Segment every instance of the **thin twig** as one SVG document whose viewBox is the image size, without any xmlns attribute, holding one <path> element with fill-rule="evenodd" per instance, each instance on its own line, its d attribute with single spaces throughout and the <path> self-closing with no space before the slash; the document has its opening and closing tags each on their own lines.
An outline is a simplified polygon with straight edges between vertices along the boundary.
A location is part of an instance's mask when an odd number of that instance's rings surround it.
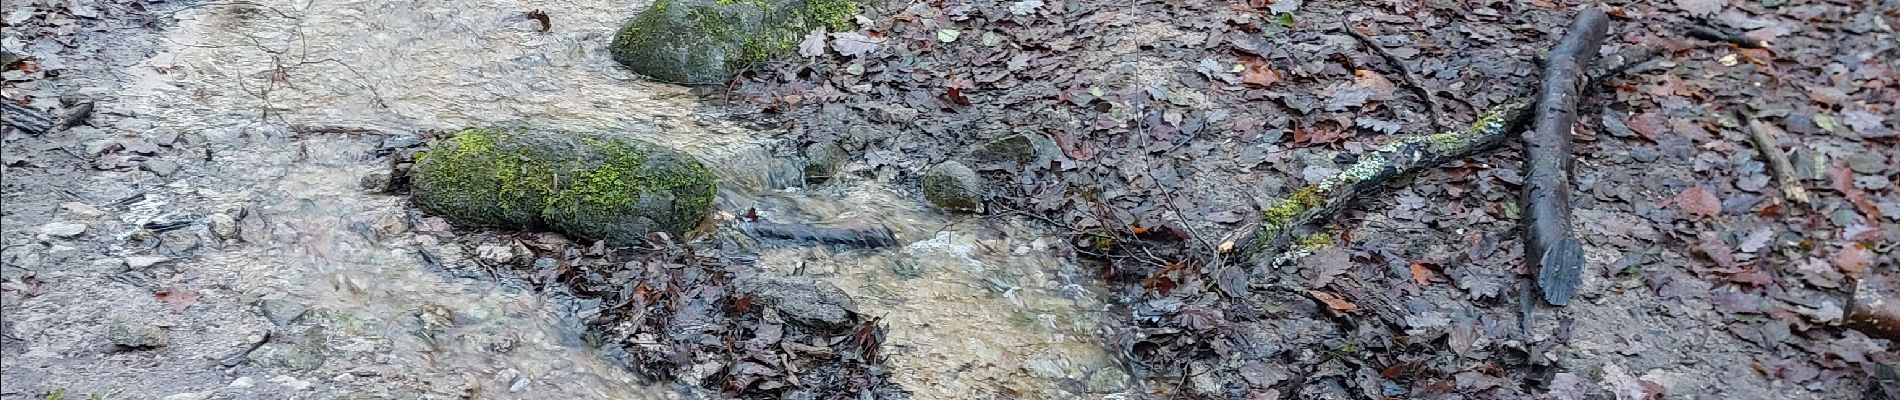
<svg viewBox="0 0 1900 400">
<path fill-rule="evenodd" d="M 1420 96 L 1427 109 L 1435 132 L 1443 132 L 1447 130 L 1441 107 L 1429 89 L 1417 75 L 1408 68 L 1403 59 L 1397 57 L 1369 37 L 1355 30 L 1349 25 L 1342 24 L 1342 30 L 1360 42 L 1371 51 L 1385 59 L 1395 69 L 1401 74 L 1402 80 Z"/>
<path fill-rule="evenodd" d="M 1752 142 L 1765 160 L 1787 199 L 1798 204 L 1809 204 L 1809 198 L 1803 186 L 1795 174 L 1791 163 L 1778 144 L 1777 133 L 1783 133 L 1781 129 L 1772 124 L 1756 119 L 1749 113 L 1737 107 L 1735 111 L 1736 117 L 1746 125 L 1745 129 L 1749 135 Z"/>
</svg>

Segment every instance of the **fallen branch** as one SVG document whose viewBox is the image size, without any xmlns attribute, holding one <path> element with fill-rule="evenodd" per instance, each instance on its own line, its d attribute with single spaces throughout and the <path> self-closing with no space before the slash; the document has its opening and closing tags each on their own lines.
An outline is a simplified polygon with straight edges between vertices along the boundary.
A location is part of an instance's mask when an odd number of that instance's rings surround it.
<svg viewBox="0 0 1900 400">
<path fill-rule="evenodd" d="M 1298 189 L 1288 196 L 1274 201 L 1262 210 L 1258 219 L 1224 237 L 1217 247 L 1218 252 L 1252 260 L 1255 265 L 1274 266 L 1286 265 L 1332 243 L 1332 235 L 1316 226 L 1358 197 L 1376 190 L 1395 179 L 1435 167 L 1449 161 L 1489 151 L 1500 147 L 1514 130 L 1532 115 L 1533 99 L 1527 95 L 1508 100 L 1491 107 L 1474 122 L 1458 130 L 1402 137 L 1361 155 L 1356 162 L 1334 176 Z M 1620 64 L 1587 74 L 1593 78 L 1588 87 L 1594 87 L 1603 80 L 1624 73 L 1655 56 L 1653 49 L 1637 48 L 1625 56 Z"/>
<path fill-rule="evenodd" d="M 5 125 L 12 126 L 21 131 L 33 136 L 41 135 L 54 130 L 54 122 L 45 112 L 25 106 L 9 99 L 0 99 L 0 119 Z"/>
<path fill-rule="evenodd" d="M 1442 108 L 1422 80 L 1405 64 L 1403 59 L 1396 56 L 1364 34 L 1360 33 L 1348 26 L 1342 26 L 1342 30 L 1356 39 L 1373 52 L 1381 57 L 1401 74 L 1401 78 L 1420 96 L 1428 111 L 1432 126 L 1435 131 L 1445 131 L 1447 126 L 1442 113 Z"/>
<path fill-rule="evenodd" d="M 1773 175 L 1781 189 L 1785 198 L 1800 205 L 1810 202 L 1807 193 L 1795 173 L 1787 155 L 1779 147 L 1777 136 L 1785 133 L 1775 125 L 1759 120 L 1739 108 L 1735 111 L 1737 119 L 1747 124 L 1746 129 L 1754 145 L 1768 164 Z"/>
<path fill-rule="evenodd" d="M 1537 277 L 1537 281 L 1546 303 L 1561 306 L 1569 302 L 1581 280 L 1584 263 L 1581 246 L 1571 228 L 1570 189 L 1574 165 L 1571 138 L 1576 122 L 1576 108 L 1588 79 L 1584 74 L 1584 67 L 1593 63 L 1607 33 L 1609 16 L 1599 8 L 1588 8 L 1579 12 L 1565 35 L 1550 52 L 1544 63 L 1544 76 L 1540 86 L 1532 129 L 1523 135 L 1526 158 L 1523 192 L 1525 261 Z"/>
<path fill-rule="evenodd" d="M 1728 43 L 1742 48 L 1757 49 L 1764 49 L 1768 47 L 1766 41 L 1759 41 L 1750 39 L 1743 35 L 1727 33 L 1708 26 L 1697 26 L 1690 28 L 1687 32 L 1688 36 L 1700 39 L 1718 42 Z"/>
<path fill-rule="evenodd" d="M 871 248 L 892 246 L 898 242 L 890 229 L 882 226 L 874 226 L 866 228 L 848 227 L 826 227 L 798 224 L 789 224 L 762 222 L 747 222 L 742 227 L 742 231 L 756 238 L 764 239 Z"/>
</svg>

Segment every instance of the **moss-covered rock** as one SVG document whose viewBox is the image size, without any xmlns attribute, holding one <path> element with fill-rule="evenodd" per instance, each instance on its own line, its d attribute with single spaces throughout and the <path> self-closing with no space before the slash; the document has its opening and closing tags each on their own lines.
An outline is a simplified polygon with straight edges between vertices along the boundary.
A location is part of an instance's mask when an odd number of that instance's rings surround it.
<svg viewBox="0 0 1900 400">
<path fill-rule="evenodd" d="M 979 162 L 994 163 L 1008 162 L 1030 167 L 1046 167 L 1060 151 L 1053 140 L 1044 135 L 1031 133 L 1010 135 L 984 144 L 972 152 L 972 156 Z"/>
<path fill-rule="evenodd" d="M 954 212 L 976 212 L 981 210 L 982 180 L 972 169 L 958 162 L 951 161 L 934 166 L 925 172 L 921 179 L 922 190 L 926 200 L 941 209 Z"/>
<path fill-rule="evenodd" d="M 554 229 L 579 237 L 625 243 L 637 241 L 650 232 L 666 232 L 677 236 L 697 225 L 707 214 L 716 189 L 714 176 L 696 159 L 665 148 L 628 138 L 606 135 L 520 129 L 468 129 L 435 144 L 419 157 L 411 173 L 413 198 L 418 206 L 459 224 L 524 229 Z"/>
<path fill-rule="evenodd" d="M 845 163 L 847 156 L 842 147 L 832 142 L 812 143 L 801 150 L 803 161 L 802 175 L 806 184 L 810 185 L 821 184 L 832 180 Z"/>
<path fill-rule="evenodd" d="M 624 26 L 615 37 L 610 49 L 615 60 L 637 73 L 667 82 L 685 84 L 713 84 L 723 82 L 739 71 L 756 66 L 772 58 L 790 54 L 814 27 L 824 26 L 833 31 L 855 30 L 853 18 L 859 11 L 858 0 L 657 0 L 653 5 Z"/>
</svg>

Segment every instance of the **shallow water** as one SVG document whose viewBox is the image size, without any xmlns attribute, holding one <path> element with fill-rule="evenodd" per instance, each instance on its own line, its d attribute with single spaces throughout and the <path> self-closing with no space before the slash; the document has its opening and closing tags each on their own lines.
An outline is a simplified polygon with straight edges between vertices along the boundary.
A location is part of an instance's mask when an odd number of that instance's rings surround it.
<svg viewBox="0 0 1900 400">
<path fill-rule="evenodd" d="M 578 327 L 542 295 L 501 287 L 492 281 L 450 278 L 425 266 L 420 251 L 446 263 L 467 262 L 454 248 L 414 234 L 380 235 L 377 223 L 403 211 L 402 199 L 361 193 L 356 179 L 378 165 L 361 157 L 378 142 L 377 135 L 293 134 L 293 127 L 365 128 L 395 134 L 523 122 L 551 128 L 626 132 L 698 155 L 723 171 L 727 212 L 757 204 L 790 222 L 873 221 L 891 226 L 904 245 L 877 251 L 777 246 L 763 250 L 761 266 L 827 277 L 857 298 L 864 314 L 881 318 L 890 330 L 887 353 L 897 381 L 922 398 L 960 398 L 1004 392 L 1051 398 L 1113 366 L 1096 335 L 1105 308 L 1092 282 L 1055 239 L 1024 223 L 1002 220 L 947 220 L 883 181 L 849 180 L 814 190 L 768 191 L 769 133 L 744 130 L 699 107 L 684 88 L 640 81 L 610 62 L 604 48 L 618 23 L 646 6 L 644 1 L 278 1 L 203 5 L 179 10 L 177 26 L 165 32 L 167 49 L 130 69 L 120 111 L 149 118 L 159 131 L 199 136 L 224 174 L 198 183 L 220 189 L 201 194 L 218 202 L 247 203 L 273 227 L 269 245 L 204 256 L 203 266 L 236 270 L 241 285 L 266 298 L 295 298 L 314 305 L 334 347 L 370 355 L 392 375 L 417 382 L 433 393 L 471 390 L 509 398 L 666 398 L 669 390 L 641 385 L 633 374 L 611 366 L 577 340 Z M 533 9 L 550 15 L 549 33 L 524 15 Z"/>
</svg>

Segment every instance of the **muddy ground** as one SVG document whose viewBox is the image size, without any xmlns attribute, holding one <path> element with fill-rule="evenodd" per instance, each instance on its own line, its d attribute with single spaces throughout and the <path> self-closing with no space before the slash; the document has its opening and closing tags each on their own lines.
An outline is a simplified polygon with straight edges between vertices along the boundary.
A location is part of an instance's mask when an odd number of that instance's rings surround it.
<svg viewBox="0 0 1900 400">
<path fill-rule="evenodd" d="M 752 140 L 712 114 L 728 112 L 795 147 L 837 141 L 852 154 L 845 187 L 808 191 L 778 218 L 868 218 L 895 226 L 905 246 L 895 254 L 821 248 L 768 249 L 755 265 L 831 279 L 878 316 L 891 339 L 856 372 L 891 366 L 913 398 L 1881 398 L 1875 367 L 1897 361 L 1890 342 L 1839 326 L 1843 294 L 1857 275 L 1897 272 L 1900 99 L 1900 2 L 1700 1 L 1626 5 L 1616 12 L 1607 52 L 1652 45 L 1665 55 L 1586 100 L 1578 132 L 1577 229 L 1592 267 L 1576 304 L 1536 308 L 1529 332 L 1520 331 L 1516 193 L 1522 156 L 1511 147 L 1420 175 L 1341 214 L 1335 246 L 1286 269 L 1249 268 L 1213 254 L 1221 236 L 1252 217 L 1257 204 L 1331 172 L 1390 135 L 1431 131 L 1430 113 L 1393 67 L 1339 30 L 1345 24 L 1379 41 L 1420 75 L 1449 120 L 1460 121 L 1533 85 L 1537 54 L 1562 31 L 1572 5 L 1552 2 L 1024 2 L 874 3 L 861 31 L 819 36 L 807 52 L 753 71 L 725 87 L 692 90 L 644 82 L 612 67 L 601 49 L 613 26 L 645 2 L 360 3 L 28 2 L 5 11 L 5 50 L 34 59 L 9 65 L 3 97 L 57 115 L 92 101 L 90 123 L 44 135 L 5 131 L 0 310 L 1 398 L 455 398 L 671 398 L 709 393 L 782 396 L 800 390 L 758 388 L 772 379 L 680 383 L 680 374 L 630 372 L 598 349 L 599 298 L 489 267 L 481 246 L 539 237 L 449 227 L 360 182 L 386 165 L 365 154 L 416 133 L 523 118 L 698 137 L 686 146 Z M 931 164 L 955 158 L 978 168 L 993 189 L 986 216 L 942 216 L 917 204 L 914 177 Z M 1739 109 L 1776 127 L 1812 202 L 1786 200 L 1734 115 Z M 966 152 L 1014 133 L 1046 138 L 1056 147 L 1048 164 L 974 160 Z M 750 339 L 865 334 L 777 330 L 755 310 L 719 319 Z M 1765 51 L 1687 37 L 1683 27 L 1701 24 L 1771 43 Z M 737 215 L 763 201 L 734 195 L 721 207 Z M 542 8 L 557 28 L 545 35 L 526 13 Z M 996 332 L 947 320 L 1016 322 Z M 740 366 L 677 358 L 654 365 Z"/>
</svg>

